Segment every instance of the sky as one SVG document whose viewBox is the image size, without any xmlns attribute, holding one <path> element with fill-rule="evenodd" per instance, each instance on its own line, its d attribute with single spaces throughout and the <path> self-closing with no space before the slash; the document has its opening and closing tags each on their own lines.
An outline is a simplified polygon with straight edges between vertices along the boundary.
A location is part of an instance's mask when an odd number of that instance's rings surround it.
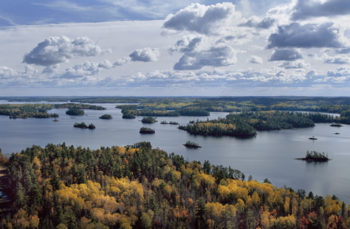
<svg viewBox="0 0 350 229">
<path fill-rule="evenodd" d="M 55 0 L 51 1 L 37 0 L 28 1 L 20 0 L 1 0 L 0 5 L 0 96 L 169 96 L 276 96 L 280 95 L 303 96 L 350 96 L 350 0 L 238 0 L 224 2 L 215 0 L 182 0 L 177 1 L 163 0 Z"/>
</svg>

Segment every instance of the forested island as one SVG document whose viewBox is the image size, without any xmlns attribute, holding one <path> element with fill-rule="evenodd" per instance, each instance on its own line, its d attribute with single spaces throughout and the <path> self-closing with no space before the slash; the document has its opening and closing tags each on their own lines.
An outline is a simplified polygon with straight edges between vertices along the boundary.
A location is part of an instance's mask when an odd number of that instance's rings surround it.
<svg viewBox="0 0 350 229">
<path fill-rule="evenodd" d="M 74 102 L 89 103 L 139 103 L 134 106 L 134 110 L 148 110 L 177 111 L 181 109 L 199 109 L 203 111 L 211 112 L 215 111 L 220 112 L 235 112 L 258 111 L 278 110 L 285 111 L 298 111 L 321 112 L 337 113 L 342 114 L 344 123 L 350 123 L 349 115 L 350 111 L 350 97 L 306 97 L 282 96 L 278 97 L 270 96 L 246 96 L 242 97 L 236 96 L 238 97 L 92 97 L 70 98 L 70 101 Z M 158 116 L 154 114 L 150 116 Z M 15 100 L 15 98 L 11 98 L 10 99 Z"/>
<path fill-rule="evenodd" d="M 295 112 L 273 111 L 262 111 L 258 112 L 246 112 L 228 115 L 224 118 L 213 120 L 191 122 L 184 126 L 179 126 L 179 129 L 184 130 L 193 135 L 214 136 L 231 136 L 245 138 L 256 136 L 256 131 L 265 131 L 286 129 L 299 128 L 313 127 L 316 122 L 327 122 L 331 120 L 333 121 L 337 118 L 324 114 L 304 113 Z"/>
<path fill-rule="evenodd" d="M 74 116 L 83 116 L 85 114 L 84 110 L 81 109 L 77 107 L 71 107 L 73 108 L 69 108 L 66 112 L 67 115 Z"/>
<path fill-rule="evenodd" d="M 36 146 L 26 149 L 19 153 L 12 154 L 8 160 L 2 157 L 0 161 L 7 171 L 6 179 L 2 186 L 10 201 L 6 207 L 0 209 L 1 219 L 1 228 L 277 228 L 346 228 L 350 226 L 349 207 L 334 196 L 316 196 L 311 193 L 307 194 L 302 190 L 295 191 L 290 188 L 277 188 L 268 182 L 262 183 L 251 179 L 245 180 L 244 174 L 231 168 L 213 165 L 206 161 L 202 164 L 196 161 L 192 162 L 185 161 L 182 156 L 167 153 L 159 149 L 152 149 L 150 143 L 144 142 L 123 147 L 103 147 L 97 150 L 91 150 L 87 148 L 50 144 L 44 148 Z"/>
<path fill-rule="evenodd" d="M 302 158 L 297 158 L 297 160 L 303 160 L 309 162 L 326 162 L 330 160 L 330 159 L 326 153 L 322 152 L 322 153 L 315 151 L 307 151 L 306 156 Z"/>
<path fill-rule="evenodd" d="M 144 117 L 141 121 L 142 123 L 147 124 L 152 124 L 157 122 L 157 120 L 155 118 L 151 117 Z"/>
<path fill-rule="evenodd" d="M 81 110 L 85 109 L 98 110 L 104 110 L 105 108 L 101 106 L 86 104 L 64 103 L 66 104 L 0 104 L 0 115 L 5 115 L 12 119 L 21 118 L 23 119 L 28 118 L 57 118 L 58 114 L 47 113 L 50 109 L 62 109 L 77 110 L 77 109 Z"/>
<path fill-rule="evenodd" d="M 84 122 L 80 122 L 82 123 L 75 123 L 74 126 L 75 128 L 86 129 L 90 129 L 92 130 L 96 128 L 94 124 L 92 123 L 88 125 Z"/>
<path fill-rule="evenodd" d="M 69 108 L 76 107 L 80 109 L 94 109 L 101 110 L 105 108 L 99 106 L 91 105 L 82 103 L 128 103 L 124 105 L 119 105 L 116 107 L 122 110 L 123 118 L 128 119 L 133 119 L 137 116 L 152 116 L 156 117 L 163 116 L 175 117 L 180 116 L 208 116 L 210 112 L 243 112 L 266 111 L 297 111 L 338 113 L 340 116 L 329 115 L 329 119 L 323 119 L 316 122 L 329 122 L 350 124 L 350 98 L 346 97 L 333 98 L 323 97 L 2 97 L 1 99 L 5 99 L 9 101 L 30 102 L 46 101 L 53 102 L 61 102 L 63 101 L 75 103 L 55 104 L 6 104 L 0 105 L 0 115 L 7 115 L 14 118 L 43 117 L 54 117 L 54 114 L 48 114 L 47 110 L 58 108 Z M 309 113 L 317 116 L 317 113 Z"/>
<path fill-rule="evenodd" d="M 201 148 L 201 146 L 196 143 L 191 141 L 187 141 L 184 145 L 186 148 L 195 149 Z"/>
<path fill-rule="evenodd" d="M 151 128 L 143 127 L 141 127 L 139 133 L 142 134 L 154 134 L 155 132 L 155 130 Z"/>
<path fill-rule="evenodd" d="M 127 119 L 131 119 L 136 117 L 137 116 L 149 116 L 164 117 L 168 117 L 189 116 L 209 116 L 210 112 L 200 108 L 182 108 L 174 110 L 164 110 L 163 108 L 159 109 L 158 107 L 154 106 L 146 106 L 148 107 L 133 105 L 119 105 L 116 107 L 122 110 L 123 118 Z"/>
<path fill-rule="evenodd" d="M 100 115 L 99 119 L 110 120 L 112 119 L 112 116 L 109 114 L 105 114 L 101 116 Z"/>
</svg>

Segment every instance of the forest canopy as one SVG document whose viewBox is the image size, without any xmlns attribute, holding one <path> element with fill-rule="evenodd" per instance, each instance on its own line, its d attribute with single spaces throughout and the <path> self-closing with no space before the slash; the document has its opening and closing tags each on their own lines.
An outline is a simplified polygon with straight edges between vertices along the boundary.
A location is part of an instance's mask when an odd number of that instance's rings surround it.
<svg viewBox="0 0 350 229">
<path fill-rule="evenodd" d="M 250 179 L 245 181 L 245 175 L 236 169 L 213 165 L 206 161 L 202 164 L 196 161 L 188 162 L 181 156 L 167 153 L 159 149 L 153 149 L 150 143 L 143 142 L 123 147 L 105 147 L 95 150 L 86 148 L 51 144 L 44 147 L 34 146 L 13 155 L 4 163 L 8 171 L 5 191 L 11 201 L 11 211 L 1 213 L 1 228 L 8 228 L 346 228 L 350 226 L 349 215 L 349 207 L 334 196 L 316 196 L 311 193 L 307 194 L 302 190 L 295 191 L 290 188 L 278 188 L 268 182 L 264 183 Z"/>
</svg>

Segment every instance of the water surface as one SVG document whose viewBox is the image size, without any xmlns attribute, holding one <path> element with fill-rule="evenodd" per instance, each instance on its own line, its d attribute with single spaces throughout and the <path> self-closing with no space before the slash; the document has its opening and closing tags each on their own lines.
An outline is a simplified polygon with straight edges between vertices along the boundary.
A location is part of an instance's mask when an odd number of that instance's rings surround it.
<svg viewBox="0 0 350 229">
<path fill-rule="evenodd" d="M 215 164 L 220 164 L 241 170 L 247 175 L 252 175 L 254 179 L 261 180 L 268 178 L 274 185 L 291 187 L 296 190 L 301 188 L 320 195 L 333 194 L 350 203 L 350 154 L 349 150 L 350 136 L 350 126 L 345 125 L 340 128 L 334 128 L 326 124 L 318 124 L 313 128 L 309 128 L 263 132 L 259 132 L 255 138 L 247 139 L 238 139 L 230 137 L 222 137 L 218 138 L 212 137 L 192 136 L 172 125 L 161 125 L 160 120 L 173 121 L 185 124 L 192 120 L 204 120 L 208 117 L 158 117 L 158 123 L 152 124 L 141 124 L 141 116 L 133 120 L 123 120 L 120 110 L 115 108 L 115 104 L 100 104 L 108 109 L 104 111 L 85 110 L 85 116 L 77 117 L 65 116 L 65 108 L 51 111 L 59 114 L 58 123 L 50 119 L 20 119 L 12 120 L 5 116 L 0 116 L 0 147 L 4 153 L 18 152 L 34 144 L 44 146 L 49 143 L 59 144 L 63 142 L 77 146 L 81 145 L 95 149 L 102 146 L 127 145 L 142 141 L 150 141 L 154 147 L 158 147 L 166 151 L 182 155 L 188 160 L 197 160 L 202 161 L 207 160 Z M 326 163 L 311 163 L 295 160 L 295 158 L 304 156 L 307 150 L 315 150 L 328 153 L 332 160 Z M 76 122 L 94 123 L 96 130 L 77 129 L 72 126 Z M 139 135 L 139 130 L 143 125 L 155 129 L 156 133 L 152 135 Z M 189 140 L 197 143 L 203 147 L 196 150 L 184 148 L 183 144 Z M 208 119 L 213 119 L 226 116 L 227 113 L 213 112 Z M 106 113 L 113 115 L 113 120 L 99 120 L 99 116 Z M 319 139 L 315 141 L 309 140 L 310 135 Z M 337 131 L 340 135 L 334 135 Z"/>
</svg>

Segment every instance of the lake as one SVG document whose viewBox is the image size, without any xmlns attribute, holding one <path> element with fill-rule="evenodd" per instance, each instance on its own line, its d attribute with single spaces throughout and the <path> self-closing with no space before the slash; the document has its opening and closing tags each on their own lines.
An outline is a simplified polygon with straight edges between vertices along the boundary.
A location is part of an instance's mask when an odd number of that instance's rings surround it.
<svg viewBox="0 0 350 229">
<path fill-rule="evenodd" d="M 172 125 L 161 125 L 161 120 L 174 121 L 185 124 L 192 120 L 205 120 L 209 117 L 157 117 L 158 122 L 154 124 L 141 124 L 141 117 L 131 120 L 122 119 L 121 110 L 115 108 L 116 104 L 100 104 L 108 109 L 103 111 L 86 110 L 84 116 L 74 117 L 65 115 L 65 109 L 53 110 L 49 111 L 60 114 L 58 123 L 50 119 L 10 119 L 6 116 L 0 116 L 0 147 L 4 153 L 18 152 L 34 144 L 44 146 L 49 143 L 58 144 L 64 142 L 69 145 L 84 146 L 95 149 L 101 146 L 124 145 L 133 144 L 142 141 L 150 141 L 154 147 L 158 147 L 168 152 L 183 155 L 186 160 L 196 160 L 201 161 L 208 160 L 214 164 L 220 164 L 241 170 L 247 176 L 252 175 L 254 179 L 261 181 L 267 178 L 275 185 L 292 187 L 294 189 L 305 189 L 319 195 L 333 194 L 350 204 L 350 146 L 350 126 L 346 125 L 339 128 L 330 127 L 329 124 L 318 124 L 313 128 L 309 128 L 263 132 L 259 132 L 255 138 L 247 139 L 240 139 L 229 137 L 222 137 L 218 138 L 212 137 L 192 136 Z M 326 163 L 308 163 L 294 159 L 304 156 L 307 150 L 315 150 L 327 153 L 332 160 Z M 74 122 L 84 122 L 88 124 L 92 123 L 96 126 L 95 130 L 78 129 L 73 127 Z M 153 128 L 157 132 L 153 135 L 139 135 L 139 129 L 143 126 Z M 196 150 L 184 148 L 183 144 L 189 140 L 197 143 L 203 147 Z M 211 112 L 209 119 L 215 119 L 219 117 L 225 117 L 228 113 L 218 112 Z M 113 120 L 100 120 L 98 117 L 105 113 L 112 114 Z M 317 142 L 307 139 L 312 136 L 318 137 Z M 340 135 L 334 135 L 337 131 Z"/>
</svg>

